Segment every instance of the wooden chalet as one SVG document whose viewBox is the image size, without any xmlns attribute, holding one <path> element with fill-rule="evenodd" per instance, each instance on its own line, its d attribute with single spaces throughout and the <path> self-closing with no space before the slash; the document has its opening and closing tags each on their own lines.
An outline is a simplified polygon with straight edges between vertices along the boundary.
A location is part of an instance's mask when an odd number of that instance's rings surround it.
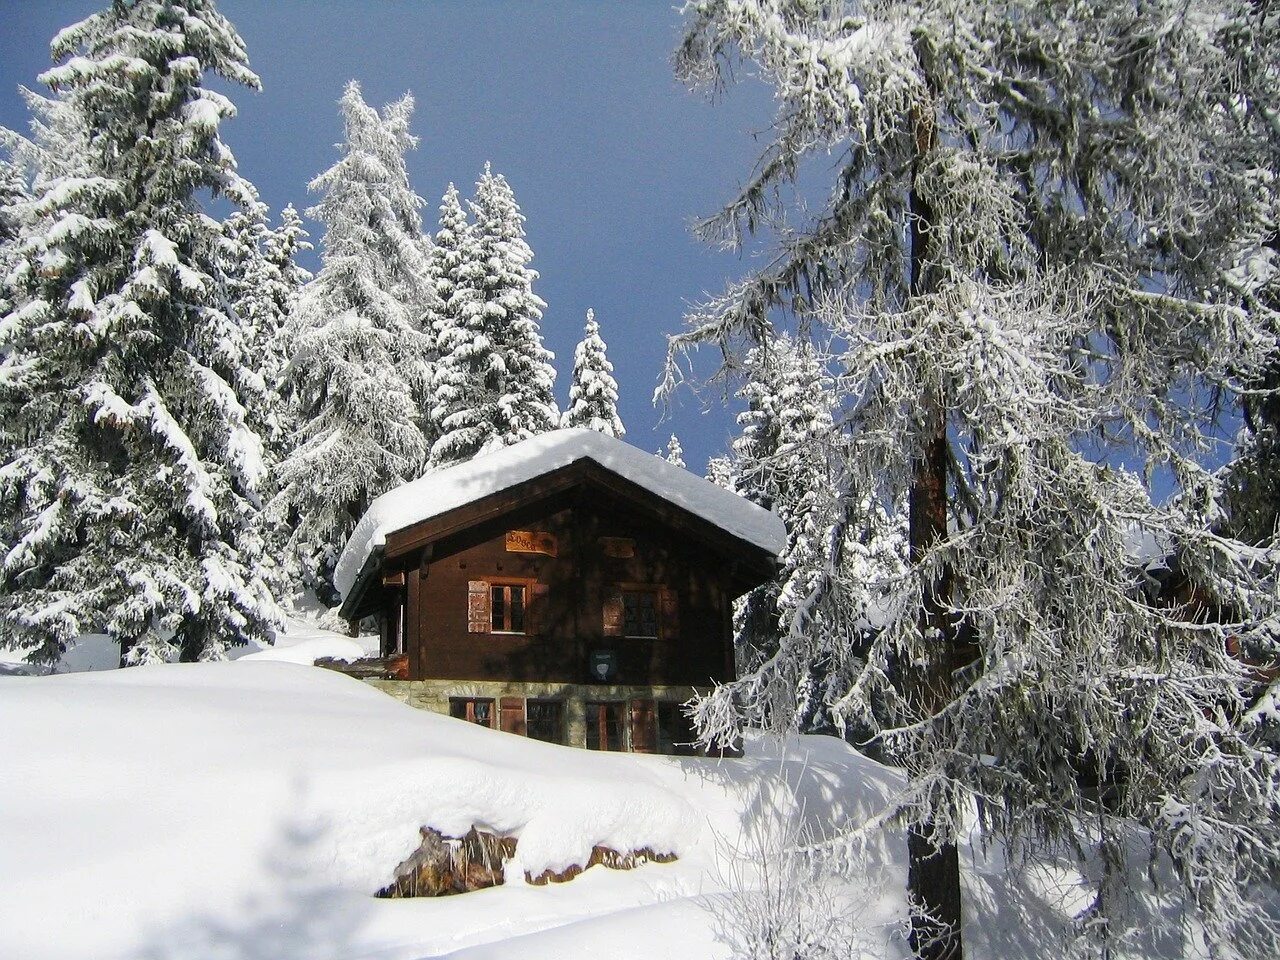
<svg viewBox="0 0 1280 960">
<path fill-rule="evenodd" d="M 695 475 L 613 438 L 585 430 L 560 430 L 423 477 L 375 500 L 340 559 L 335 579 L 344 596 L 341 615 L 350 620 L 377 618 L 384 661 L 393 678 L 368 681 L 411 704 L 529 737 L 597 749 L 668 753 L 685 751 L 692 735 L 679 707 L 695 691 L 735 676 L 731 607 L 734 599 L 773 576 L 784 533 L 777 517 Z"/>
</svg>

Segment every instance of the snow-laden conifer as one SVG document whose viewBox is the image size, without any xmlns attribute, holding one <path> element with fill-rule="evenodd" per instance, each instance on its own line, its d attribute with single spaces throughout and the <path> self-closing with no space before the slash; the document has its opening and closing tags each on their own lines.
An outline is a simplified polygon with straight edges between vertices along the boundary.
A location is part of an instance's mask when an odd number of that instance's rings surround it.
<svg viewBox="0 0 1280 960">
<path fill-rule="evenodd" d="M 682 468 L 686 468 L 682 446 L 676 434 L 673 433 L 667 443 L 665 451 L 659 451 L 658 455 L 663 457 L 666 461 Z"/>
<path fill-rule="evenodd" d="M 288 204 L 281 212 L 278 226 L 265 229 L 261 238 L 264 276 L 261 303 L 266 322 L 254 326 L 266 367 L 265 377 L 269 392 L 274 394 L 273 403 L 277 429 L 266 438 L 269 452 L 276 463 L 292 450 L 297 425 L 294 418 L 295 408 L 288 397 L 286 370 L 293 349 L 291 336 L 304 286 L 312 279 L 312 274 L 298 263 L 298 255 L 312 249 L 308 234 L 293 204 Z"/>
<path fill-rule="evenodd" d="M 619 438 L 625 436 L 625 430 L 617 412 L 618 390 L 613 374 L 613 366 L 606 356 L 606 345 L 600 334 L 593 310 L 588 308 L 583 338 L 575 349 L 573 371 L 569 394 L 569 405 L 561 420 L 561 427 L 582 427 Z"/>
<path fill-rule="evenodd" d="M 1215 406 L 1256 375 L 1269 336 L 1232 288 L 1230 268 L 1262 243 L 1270 228 L 1274 83 L 1253 86 L 1264 106 L 1239 93 L 1250 64 L 1275 77 L 1277 19 L 1265 6 L 1207 1 L 1138 4 L 1002 2 L 827 7 L 782 0 L 694 0 L 677 64 L 686 80 L 716 83 L 745 60 L 777 91 L 774 135 L 740 193 L 701 229 L 709 238 L 738 244 L 763 224 L 786 224 L 766 264 L 696 310 L 672 351 L 707 342 L 727 348 L 730 369 L 743 362 L 738 344 L 767 341 L 772 310 L 791 310 L 840 346 L 830 362 L 847 422 L 846 504 L 909 505 L 910 566 L 871 645 L 836 650 L 848 683 L 836 707 L 849 723 L 866 727 L 910 773 L 910 789 L 894 813 L 908 828 L 914 948 L 924 957 L 961 955 L 959 869 L 955 844 L 969 796 L 982 797 L 981 822 L 1017 847 L 1097 845 L 1106 868 L 1080 926 L 1088 950 L 1115 951 L 1132 931 L 1116 881 L 1128 865 L 1174 863 L 1186 932 L 1226 955 L 1273 955 L 1280 947 L 1276 924 L 1254 891 L 1274 881 L 1279 848 L 1275 759 L 1247 722 L 1249 675 L 1230 651 L 1240 642 L 1276 654 L 1264 626 L 1274 614 L 1275 555 L 1223 536 L 1223 482 L 1204 463 Z M 842 158 L 827 200 L 810 216 L 790 190 L 809 156 Z M 1148 464 L 1177 487 L 1172 500 L 1109 460 Z M 732 731 L 729 714 L 707 717 L 709 735 Z"/>
<path fill-rule="evenodd" d="M 509 184 L 486 164 L 470 206 L 473 222 L 458 241 L 461 261 L 452 273 L 455 278 L 449 290 L 449 312 L 437 331 L 438 361 L 434 377 L 431 416 L 438 435 L 431 452 L 432 465 L 441 466 L 469 459 L 483 451 L 509 445 L 556 428 L 560 419 L 554 396 L 554 355 L 543 346 L 539 325 L 545 303 L 531 289 L 539 274 L 528 266 L 533 254 L 525 240 L 524 220 Z M 443 216 L 454 218 L 448 194 L 442 212 L 442 231 L 447 227 Z"/>
<path fill-rule="evenodd" d="M 728 464 L 730 489 L 776 513 L 787 527 L 787 544 L 781 556 L 778 577 L 748 593 L 735 607 L 735 638 L 743 668 L 737 681 L 724 687 L 700 707 L 706 724 L 724 723 L 713 715 L 726 709 L 754 724 L 779 728 L 826 729 L 834 702 L 844 693 L 837 652 L 865 646 L 868 632 L 882 617 L 884 594 L 902 573 L 905 540 L 886 515 L 864 504 L 847 504 L 846 439 L 833 422 L 833 384 L 812 346 L 781 334 L 747 353 L 744 385 L 739 393 L 748 407 L 738 418 L 741 429 Z"/>
<path fill-rule="evenodd" d="M 292 547 L 304 582 L 330 600 L 329 576 L 347 536 L 374 497 L 420 474 L 428 451 L 422 413 L 431 376 L 433 342 L 423 323 L 435 299 L 428 272 L 429 243 L 423 236 L 419 212 L 422 202 L 409 185 L 404 155 L 417 141 L 408 131 L 414 102 L 408 94 L 379 113 L 363 101 L 358 83 L 351 81 L 340 100 L 346 135 L 340 160 L 309 184 L 324 196 L 307 214 L 325 224 L 321 269 L 301 295 L 290 338 L 292 356 L 286 371 L 286 388 L 295 405 L 296 447 L 279 466 L 280 493 L 271 509 L 288 518 L 293 534 Z"/>
<path fill-rule="evenodd" d="M 16 281 L 9 277 L 18 262 L 19 212 L 30 198 L 27 177 L 18 163 L 11 160 L 0 158 L 0 315 L 7 314 L 13 305 L 12 289 Z"/>
<path fill-rule="evenodd" d="M 196 196 L 206 191 L 247 208 L 254 195 L 219 136 L 219 124 L 236 113 L 228 98 L 202 85 L 206 72 L 255 89 L 259 85 L 233 26 L 206 0 L 119 3 L 60 32 L 51 47 L 58 64 L 41 77 L 57 94 L 50 116 L 69 149 L 42 162 L 19 242 L 19 304 L 1 320 L 0 387 L 7 409 L 17 409 L 14 443 L 0 469 L 0 526 L 6 553 L 0 563 L 0 632 L 6 645 L 33 646 L 32 660 L 51 662 L 82 632 L 106 632 L 118 640 L 127 662 L 221 657 L 226 645 L 266 637 L 277 611 L 257 570 L 261 547 L 254 524 L 263 474 L 262 443 L 250 425 L 236 385 L 243 381 L 235 320 L 226 310 L 218 250 L 220 226 L 202 210 Z"/>
<path fill-rule="evenodd" d="M 292 421 L 282 393 L 285 367 L 288 359 L 288 327 L 303 285 L 311 275 L 293 259 L 299 250 L 311 248 L 297 212 L 290 205 L 282 213 L 280 227 L 271 228 L 265 204 L 255 203 L 246 211 L 235 211 L 223 224 L 222 252 L 228 302 L 239 321 L 240 333 L 251 364 L 251 379 L 242 390 L 254 426 L 263 440 L 272 467 L 294 446 Z"/>
</svg>

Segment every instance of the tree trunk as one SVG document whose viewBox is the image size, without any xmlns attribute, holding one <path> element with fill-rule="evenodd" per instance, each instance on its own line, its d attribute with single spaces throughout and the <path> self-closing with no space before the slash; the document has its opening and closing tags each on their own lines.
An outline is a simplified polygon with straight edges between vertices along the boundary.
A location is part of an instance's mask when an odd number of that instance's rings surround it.
<svg viewBox="0 0 1280 960">
<path fill-rule="evenodd" d="M 936 845 L 931 838 L 934 822 L 928 819 L 910 826 L 908 840 L 908 890 L 912 903 L 910 946 L 921 960 L 962 960 L 961 900 L 958 852 L 955 843 Z M 913 477 L 909 503 L 910 560 L 914 564 L 922 563 L 929 550 L 947 534 L 947 489 L 948 451 L 945 397 L 936 394 L 927 398 L 922 412 L 925 431 Z M 903 665 L 902 684 L 908 700 L 923 717 L 936 715 L 950 700 L 953 653 L 956 647 L 956 625 L 948 614 L 949 587 L 945 571 L 924 585 L 919 625 L 927 648 L 923 657 Z M 935 281 L 928 272 L 927 238 L 936 213 L 914 187 L 909 197 L 910 295 L 913 299 L 929 291 Z M 916 171 L 937 143 L 932 110 L 918 109 L 913 117 L 916 143 Z"/>
<path fill-rule="evenodd" d="M 908 891 L 912 899 L 911 946 L 921 960 L 959 960 L 963 957 L 960 880 L 957 846 L 952 842 L 938 846 L 930 838 L 934 823 L 929 819 L 910 826 L 908 841 Z M 909 700 L 922 716 L 934 716 L 950 701 L 952 665 L 956 628 L 946 610 L 949 588 L 945 572 L 925 587 L 920 615 L 921 629 L 927 648 L 924 656 L 907 665 L 901 678 Z M 938 432 L 930 439 L 916 468 L 910 499 L 909 535 L 912 563 L 921 563 L 929 548 L 946 535 L 947 442 L 939 405 L 933 404 Z"/>
</svg>

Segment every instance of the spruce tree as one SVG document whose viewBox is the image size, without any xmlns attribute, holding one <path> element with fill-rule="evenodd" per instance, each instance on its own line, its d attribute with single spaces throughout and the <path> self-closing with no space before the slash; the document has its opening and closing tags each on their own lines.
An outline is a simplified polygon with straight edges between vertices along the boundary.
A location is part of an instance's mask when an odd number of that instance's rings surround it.
<svg viewBox="0 0 1280 960">
<path fill-rule="evenodd" d="M 0 316 L 8 313 L 14 305 L 12 290 L 15 281 L 10 279 L 11 272 L 18 263 L 18 243 L 21 211 L 26 209 L 30 196 L 26 175 L 19 164 L 12 160 L 0 159 Z"/>
<path fill-rule="evenodd" d="M 686 464 L 683 458 L 683 451 L 678 437 L 673 433 L 668 441 L 665 452 L 660 451 L 658 455 L 663 457 L 666 461 L 673 464 L 678 467 L 685 468 Z"/>
<path fill-rule="evenodd" d="M 434 370 L 426 415 L 433 443 L 428 462 L 435 467 L 441 463 L 435 443 L 444 435 L 442 419 L 451 404 L 459 399 L 464 382 L 449 369 L 450 365 L 458 363 L 461 358 L 452 356 L 461 345 L 470 341 L 463 325 L 464 306 L 478 297 L 464 277 L 475 254 L 471 225 L 455 185 L 450 182 L 441 200 L 438 224 L 429 262 L 430 277 L 436 296 L 430 319 L 430 331 L 438 362 Z"/>
<path fill-rule="evenodd" d="M 297 251 L 310 248 L 305 230 L 293 206 L 285 207 L 279 228 L 269 227 L 266 204 L 254 203 L 247 212 L 235 211 L 224 223 L 222 251 L 228 301 L 238 319 L 245 350 L 253 360 L 253 381 L 244 388 L 253 405 L 248 407 L 255 427 L 263 440 L 272 467 L 294 446 L 289 411 L 282 395 L 285 368 L 288 360 L 288 328 L 302 287 L 311 275 L 294 261 Z"/>
<path fill-rule="evenodd" d="M 1233 289 L 1227 271 L 1269 233 L 1273 83 L 1255 85 L 1266 107 L 1241 94 L 1242 71 L 1275 77 L 1278 18 L 1265 4 L 1197 2 L 1047 4 L 1025 1 L 832 7 L 785 0 L 693 0 L 676 65 L 685 80 L 718 84 L 744 61 L 777 91 L 778 119 L 764 154 L 736 198 L 700 228 L 709 239 L 739 244 L 763 225 L 789 224 L 766 264 L 695 310 L 671 354 L 704 342 L 726 350 L 726 373 L 742 364 L 742 345 L 766 342 L 777 311 L 791 313 L 841 346 L 830 360 L 847 420 L 846 504 L 909 505 L 909 565 L 885 625 L 866 648 L 850 644 L 835 652 L 848 681 L 838 708 L 909 771 L 909 790 L 892 812 L 907 829 L 913 948 L 921 957 L 954 959 L 962 954 L 958 842 L 971 796 L 982 797 L 981 825 L 1024 852 L 1092 842 L 1102 864 L 1093 907 L 1080 918 L 1087 949 L 1112 953 L 1134 932 L 1122 892 L 1129 872 L 1172 860 L 1183 909 L 1215 952 L 1262 956 L 1280 950 L 1275 926 L 1253 889 L 1274 879 L 1279 851 L 1275 760 L 1246 721 L 1248 680 L 1227 641 L 1277 653 L 1263 626 L 1274 617 L 1275 556 L 1222 535 L 1223 485 L 1199 455 L 1210 446 L 1215 406 L 1255 379 L 1269 336 Z M 1154 590 L 1151 565 L 1167 558 L 1134 554 L 1135 532 L 1157 539 L 1219 616 Z M 790 216 L 798 174 L 811 156 L 840 156 L 838 173 L 818 211 Z M 1142 477 L 1103 461 L 1122 456 L 1170 479 L 1179 495 L 1168 501 Z"/>
<path fill-rule="evenodd" d="M 557 427 L 560 417 L 554 398 L 553 354 L 543 346 L 538 323 L 546 304 L 531 291 L 538 273 L 527 266 L 533 255 L 524 238 L 524 220 L 508 182 L 486 165 L 470 207 L 474 221 L 459 246 L 461 261 L 453 272 L 456 279 L 449 293 L 450 313 L 438 331 L 438 361 L 433 386 L 432 420 L 439 434 L 430 456 L 435 467 L 464 461 L 484 451 L 510 445 Z"/>
<path fill-rule="evenodd" d="M 236 354 L 230 365 L 242 375 L 234 386 L 245 407 L 248 422 L 263 441 L 265 450 L 269 451 L 278 445 L 282 431 L 278 408 L 278 391 L 274 388 L 281 368 L 278 358 L 268 349 L 282 320 L 268 294 L 268 269 L 263 252 L 263 239 L 267 229 L 267 206 L 255 199 L 246 209 L 233 212 L 223 223 L 219 254 L 227 305 L 234 320 L 234 340 L 221 345 L 225 351 L 235 350 Z"/>
<path fill-rule="evenodd" d="M 845 523 L 844 437 L 834 428 L 832 382 L 811 346 L 781 334 L 749 352 L 745 362 L 746 381 L 739 393 L 748 406 L 738 417 L 741 433 L 732 446 L 731 490 L 777 514 L 787 529 L 787 538 L 777 578 L 750 591 L 735 607 L 735 640 L 743 667 L 739 678 L 699 705 L 704 725 L 725 725 L 725 716 L 711 717 L 720 711 L 736 714 L 740 722 L 783 728 L 825 728 L 831 700 L 838 698 L 838 683 L 828 676 L 833 651 L 866 624 L 875 586 L 890 574 L 852 561 L 862 553 L 854 544 L 884 539 L 883 524 L 856 534 Z M 839 594 L 840 604 L 829 602 Z"/>
<path fill-rule="evenodd" d="M 592 310 L 588 308 L 583 338 L 575 349 L 573 371 L 569 394 L 569 406 L 562 416 L 561 427 L 580 427 L 594 430 L 621 439 L 626 433 L 617 411 L 618 392 L 616 380 L 612 377 L 613 367 L 606 356 L 606 345 L 599 333 L 599 327 Z"/>
<path fill-rule="evenodd" d="M 298 444 L 279 466 L 280 491 L 272 511 L 287 518 L 293 533 L 290 550 L 299 565 L 301 581 L 327 602 L 332 601 L 331 568 L 351 531 L 374 497 L 420 474 L 428 454 L 422 414 L 431 373 L 433 347 L 423 321 L 434 299 L 428 272 L 429 246 L 421 231 L 420 200 L 409 185 L 403 154 L 417 143 L 408 130 L 414 102 L 408 95 L 378 112 L 363 101 L 358 83 L 349 82 L 340 103 L 346 132 L 341 159 L 309 184 L 324 197 L 307 214 L 325 224 L 321 269 L 302 294 L 290 339 L 292 354 L 286 373 L 286 389 L 293 400 Z"/>
<path fill-rule="evenodd" d="M 60 32 L 51 46 L 57 65 L 41 77 L 57 94 L 54 119 L 65 129 L 92 135 L 62 138 L 72 149 L 43 166 L 19 243 L 19 305 L 1 320 L 4 408 L 17 411 L 0 476 L 0 540 L 8 546 L 0 568 L 0 618 L 6 645 L 33 647 L 32 661 L 54 662 L 79 633 L 105 632 L 120 642 L 123 662 L 222 657 L 227 644 L 266 639 L 277 610 L 257 571 L 260 547 L 254 524 L 263 476 L 262 443 L 251 427 L 236 387 L 244 380 L 234 318 L 226 312 L 218 249 L 220 229 L 201 209 L 196 195 L 206 191 L 247 209 L 254 195 L 219 136 L 219 123 L 235 114 L 229 99 L 202 86 L 206 72 L 257 89 L 241 39 L 208 0 L 121 2 Z"/>
<path fill-rule="evenodd" d="M 263 287 L 260 299 L 263 321 L 254 325 L 255 343 L 263 360 L 264 376 L 274 415 L 274 429 L 264 438 L 272 461 L 277 463 L 292 451 L 297 425 L 293 417 L 294 408 L 288 399 L 286 371 L 291 354 L 291 330 L 296 317 L 303 288 L 313 276 L 297 262 L 298 254 L 312 249 L 308 233 L 291 203 L 281 211 L 279 226 L 264 229 L 261 239 Z"/>
</svg>

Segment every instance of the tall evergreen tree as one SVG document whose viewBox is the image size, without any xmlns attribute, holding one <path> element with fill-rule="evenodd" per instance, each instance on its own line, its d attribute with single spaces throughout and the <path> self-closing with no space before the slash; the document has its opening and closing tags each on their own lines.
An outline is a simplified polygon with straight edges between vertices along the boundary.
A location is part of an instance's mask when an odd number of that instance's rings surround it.
<svg viewBox="0 0 1280 960">
<path fill-rule="evenodd" d="M 20 210 L 26 208 L 26 203 L 30 198 L 27 178 L 20 165 L 16 161 L 0 158 L 0 315 L 7 314 L 14 304 L 11 290 L 15 282 L 9 276 L 19 260 L 18 249 Z"/>
<path fill-rule="evenodd" d="M 486 450 L 509 445 L 556 428 L 560 419 L 554 396 L 554 355 L 543 346 L 538 323 L 546 304 L 531 290 L 538 273 L 527 266 L 533 255 L 525 239 L 523 217 L 508 182 L 486 165 L 470 207 L 474 220 L 461 245 L 462 261 L 456 268 L 456 281 L 450 292 L 450 313 L 438 332 L 438 362 L 433 383 L 432 419 L 439 435 L 430 453 L 433 466 L 462 462 Z"/>
<path fill-rule="evenodd" d="M 263 360 L 266 380 L 275 413 L 276 428 L 265 440 L 274 463 L 280 461 L 292 448 L 297 425 L 293 418 L 294 406 L 289 402 L 285 372 L 292 353 L 291 329 L 298 314 L 302 290 L 312 278 L 312 274 L 298 263 L 298 254 L 313 249 L 296 209 L 289 203 L 281 212 L 279 226 L 265 230 L 262 238 L 263 276 L 262 310 L 267 321 L 255 325 L 256 341 Z"/>
<path fill-rule="evenodd" d="M 430 320 L 432 341 L 439 361 L 453 354 L 468 341 L 463 319 L 467 305 L 477 300 L 478 294 L 467 282 L 466 275 L 476 254 L 472 229 L 456 186 L 450 181 L 440 203 L 438 226 L 429 262 L 430 276 L 436 295 Z M 457 398 L 456 377 L 446 374 L 446 363 L 458 363 L 462 358 L 454 357 L 446 362 L 439 362 L 433 372 L 430 397 L 426 414 L 433 446 L 429 458 L 432 467 L 440 463 L 435 444 L 443 434 L 441 419 L 448 408 L 443 401 Z"/>
<path fill-rule="evenodd" d="M 1203 398 L 1227 396 L 1256 373 L 1267 334 L 1238 304 L 1225 270 L 1265 236 L 1272 160 L 1261 151 L 1274 110 L 1253 108 L 1239 93 L 1243 48 L 1274 77 L 1278 57 L 1276 17 L 1266 5 L 1215 1 L 1047 4 L 1030 0 L 881 6 L 811 4 L 804 0 L 693 0 L 677 65 L 688 81 L 723 82 L 735 60 L 750 62 L 777 91 L 775 134 L 741 193 L 702 229 L 711 239 L 741 241 L 763 224 L 787 224 L 768 263 L 693 313 L 672 354 L 699 342 L 721 345 L 739 365 L 738 344 L 766 341 L 773 309 L 789 310 L 848 346 L 833 360 L 850 426 L 847 503 L 909 504 L 910 564 L 892 617 L 868 649 L 836 651 L 850 669 L 840 710 L 869 726 L 909 773 L 910 789 L 894 812 L 907 829 L 913 948 L 923 958 L 962 955 L 958 839 L 968 796 L 999 798 L 980 807 L 984 826 L 1026 850 L 1089 836 L 1101 851 L 1102 879 L 1080 929 L 1105 953 L 1122 944 L 1128 929 L 1120 878 L 1160 859 L 1131 855 L 1146 842 L 1173 861 L 1186 914 L 1223 955 L 1273 955 L 1280 938 L 1252 889 L 1274 878 L 1278 858 L 1276 764 L 1246 723 L 1245 671 L 1227 650 L 1229 635 L 1275 649 L 1258 625 L 1273 616 L 1274 558 L 1221 535 L 1222 485 L 1198 458 L 1213 422 Z M 1134 529 L 1163 537 L 1203 596 L 1214 598 L 1230 623 L 1205 623 L 1201 610 L 1144 593 L 1144 559 L 1133 552 Z M 789 190 L 813 153 L 843 158 L 826 202 L 813 216 L 788 217 Z M 1181 493 L 1173 502 L 1154 495 L 1137 476 L 1102 464 L 1099 447 L 1166 468 Z"/>
<path fill-rule="evenodd" d="M 120 2 L 60 32 L 51 47 L 59 64 L 41 77 L 58 95 L 55 120 L 92 134 L 41 170 L 19 243 L 19 305 L 0 321 L 4 354 L 0 380 L 6 410 L 16 410 L 14 441 L 0 472 L 0 540 L 8 546 L 0 566 L 0 610 L 5 644 L 34 647 L 33 661 L 53 662 L 79 633 L 101 630 L 120 642 L 124 662 L 222 657 L 225 645 L 266 637 L 277 611 L 257 571 L 260 548 L 254 525 L 263 470 L 261 442 L 249 424 L 236 387 L 244 378 L 234 346 L 237 323 L 225 310 L 216 223 L 202 211 L 196 195 L 205 190 L 247 209 L 254 195 L 219 136 L 219 124 L 236 112 L 229 99 L 202 86 L 206 72 L 255 89 L 259 86 L 234 27 L 206 0 Z"/>
<path fill-rule="evenodd" d="M 783 728 L 827 728 L 832 704 L 842 694 L 841 677 L 830 674 L 839 661 L 832 651 L 865 645 L 868 628 L 877 621 L 883 592 L 902 572 L 901 541 L 884 515 L 862 510 L 863 525 L 851 523 L 844 464 L 846 440 L 833 423 L 833 384 L 811 346 L 781 334 L 749 352 L 745 362 L 746 381 L 739 394 L 747 403 L 728 465 L 730 489 L 780 516 L 788 532 L 777 578 L 751 591 L 735 607 L 735 638 L 743 668 L 737 681 L 720 689 L 698 706 L 704 726 L 722 727 L 739 722 Z"/>
<path fill-rule="evenodd" d="M 619 439 L 625 435 L 625 430 L 617 412 L 618 391 L 612 365 L 607 358 L 605 341 L 601 338 L 593 310 L 588 308 L 583 338 L 576 347 L 568 407 L 561 419 L 561 427 L 584 427 Z"/>
<path fill-rule="evenodd" d="M 280 370 L 276 357 L 263 348 L 272 341 L 281 319 L 267 293 L 268 271 L 263 249 L 263 239 L 268 230 L 266 205 L 255 199 L 246 209 L 233 211 L 223 223 L 219 254 L 227 307 L 234 320 L 234 341 L 223 344 L 223 349 L 238 354 L 231 366 L 242 374 L 238 383 L 233 384 L 245 408 L 248 422 L 262 440 L 267 451 L 279 442 L 282 429 L 278 413 L 278 393 L 272 388 Z"/>
<path fill-rule="evenodd" d="M 272 511 L 291 516 L 292 548 L 303 582 L 327 600 L 333 599 L 330 579 L 336 558 L 354 526 L 375 496 L 420 474 L 428 452 L 422 414 L 432 370 L 432 340 L 423 323 L 435 299 L 428 272 L 429 243 L 423 236 L 419 212 L 422 202 L 409 185 L 403 154 L 417 143 L 408 130 L 414 102 L 408 95 L 378 112 L 363 101 L 358 83 L 351 81 L 340 100 L 346 135 L 341 159 L 311 182 L 310 188 L 325 195 L 307 214 L 325 224 L 321 270 L 303 292 L 291 336 L 292 357 L 285 374 L 286 387 L 295 404 L 297 446 L 279 467 L 280 491 Z"/>
<path fill-rule="evenodd" d="M 282 213 L 281 226 L 271 229 L 265 204 L 255 203 L 246 211 L 236 211 L 223 223 L 222 253 L 228 301 L 238 319 L 245 350 L 253 360 L 252 379 L 243 389 L 254 427 L 263 439 L 272 467 L 292 446 L 292 431 L 281 385 L 288 358 L 287 329 L 303 286 L 311 277 L 294 259 L 298 250 L 311 248 L 297 212 L 290 205 Z"/>
</svg>

